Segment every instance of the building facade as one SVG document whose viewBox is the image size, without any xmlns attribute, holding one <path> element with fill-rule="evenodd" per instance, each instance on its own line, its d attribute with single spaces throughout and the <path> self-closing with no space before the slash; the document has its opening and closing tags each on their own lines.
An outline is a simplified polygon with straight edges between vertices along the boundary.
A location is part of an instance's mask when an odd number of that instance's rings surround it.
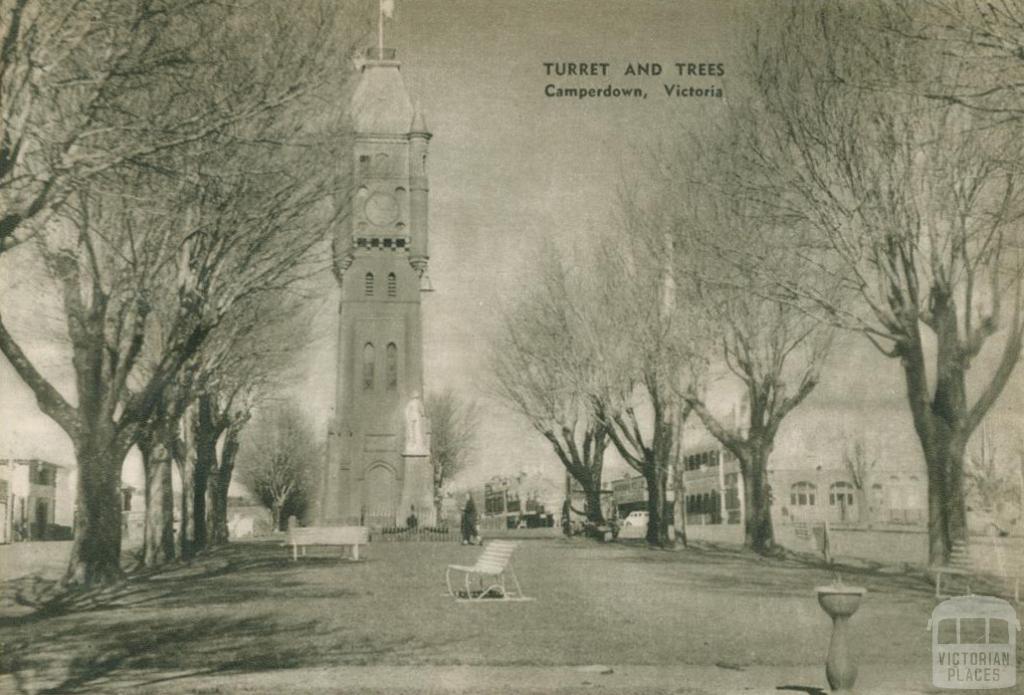
<svg viewBox="0 0 1024 695">
<path fill-rule="evenodd" d="M 771 470 L 769 476 L 773 491 L 773 518 L 778 522 L 828 521 L 833 524 L 876 525 L 923 525 L 927 518 L 927 484 L 924 474 L 905 470 L 873 470 L 864 483 L 863 489 L 857 487 L 846 470 L 837 468 L 819 468 L 811 470 L 779 468 Z"/>
<path fill-rule="evenodd" d="M 421 293 L 430 289 L 427 275 L 428 247 L 428 145 L 431 135 L 418 108 L 413 107 L 392 49 L 372 49 L 365 60 L 351 103 L 353 185 L 341 202 L 347 211 L 334 239 L 334 270 L 341 289 L 339 324 L 335 418 L 330 426 L 320 499 L 313 509 L 314 523 L 325 525 L 354 524 L 392 526 L 414 512 L 422 525 L 434 525 L 433 476 L 429 452 L 429 424 L 423 410 L 423 375 Z"/>
<path fill-rule="evenodd" d="M 0 542 L 42 539 L 47 536 L 47 529 L 55 524 L 58 478 L 63 468 L 56 464 L 36 459 L 0 459 L 0 515 Z"/>
<path fill-rule="evenodd" d="M 768 475 L 774 524 L 811 522 L 865 526 L 906 526 L 925 525 L 927 518 L 927 484 L 923 473 L 911 470 L 879 468 L 870 472 L 861 489 L 857 487 L 848 471 L 842 468 L 787 468 L 769 467 Z M 684 449 L 682 456 L 682 487 L 670 476 L 669 501 L 683 499 L 686 526 L 742 525 L 744 517 L 743 483 L 738 461 L 734 455 L 715 441 L 705 439 L 695 442 Z M 619 514 L 646 508 L 647 493 L 645 480 L 639 475 L 614 480 L 610 483 Z"/>
</svg>

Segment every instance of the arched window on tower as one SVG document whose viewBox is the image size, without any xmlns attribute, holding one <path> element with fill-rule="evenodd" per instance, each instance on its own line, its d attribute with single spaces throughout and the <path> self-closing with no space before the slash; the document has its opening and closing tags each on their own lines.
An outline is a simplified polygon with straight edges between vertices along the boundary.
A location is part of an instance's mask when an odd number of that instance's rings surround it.
<svg viewBox="0 0 1024 695">
<path fill-rule="evenodd" d="M 375 351 L 372 343 L 366 343 L 363 352 L 363 385 L 364 389 L 372 389 L 374 384 Z"/>
<path fill-rule="evenodd" d="M 392 390 L 397 389 L 398 381 L 398 366 L 397 347 L 395 343 L 389 343 L 386 348 L 386 377 L 387 389 Z"/>
<path fill-rule="evenodd" d="M 395 273 L 392 272 L 387 275 L 387 295 L 392 298 L 396 297 L 397 293 L 397 278 Z"/>
<path fill-rule="evenodd" d="M 365 289 L 364 291 L 366 296 L 373 296 L 374 292 L 374 277 L 372 272 L 367 272 L 365 278 Z"/>
</svg>

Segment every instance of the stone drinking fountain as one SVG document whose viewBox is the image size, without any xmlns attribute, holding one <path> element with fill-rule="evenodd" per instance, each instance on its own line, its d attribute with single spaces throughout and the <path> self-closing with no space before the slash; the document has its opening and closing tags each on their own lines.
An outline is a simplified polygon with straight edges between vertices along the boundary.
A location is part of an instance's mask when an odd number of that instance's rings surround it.
<svg viewBox="0 0 1024 695">
<path fill-rule="evenodd" d="M 848 620 L 858 609 L 866 588 L 844 585 L 837 574 L 832 584 L 816 587 L 818 602 L 833 621 L 833 629 L 826 664 L 826 677 L 833 692 L 850 692 L 856 679 L 857 668 L 850 654 L 848 639 Z"/>
</svg>

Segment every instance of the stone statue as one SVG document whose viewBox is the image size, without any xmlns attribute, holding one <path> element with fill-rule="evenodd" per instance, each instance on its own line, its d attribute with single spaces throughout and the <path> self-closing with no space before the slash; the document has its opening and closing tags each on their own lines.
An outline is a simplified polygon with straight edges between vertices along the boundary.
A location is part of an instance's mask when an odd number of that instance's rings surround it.
<svg viewBox="0 0 1024 695">
<path fill-rule="evenodd" d="M 413 393 L 405 409 L 405 453 L 410 454 L 424 455 L 429 454 L 426 433 L 426 418 L 423 404 L 418 391 Z"/>
</svg>

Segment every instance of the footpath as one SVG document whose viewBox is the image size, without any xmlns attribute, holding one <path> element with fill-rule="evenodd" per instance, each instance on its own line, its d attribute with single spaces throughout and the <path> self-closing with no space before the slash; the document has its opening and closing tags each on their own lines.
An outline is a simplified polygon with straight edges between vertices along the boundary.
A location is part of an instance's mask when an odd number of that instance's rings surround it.
<svg viewBox="0 0 1024 695">
<path fill-rule="evenodd" d="M 664 666 L 598 665 L 553 667 L 507 666 L 354 666 L 313 669 L 308 668 L 215 675 L 207 673 L 156 674 L 148 672 L 134 679 L 126 672 L 101 692 L 149 693 L 156 694 L 183 693 L 203 694 L 356 693 L 363 695 L 422 695 L 507 693 L 529 695 L 623 694 L 726 695 L 779 695 L 794 694 L 827 695 L 829 691 L 823 668 L 752 666 L 742 668 L 695 665 Z M 920 693 L 952 693 L 932 687 L 927 664 L 913 674 L 892 665 L 861 667 L 855 691 L 859 695 L 916 695 Z M 991 690 L 995 694 L 1019 690 Z"/>
</svg>

